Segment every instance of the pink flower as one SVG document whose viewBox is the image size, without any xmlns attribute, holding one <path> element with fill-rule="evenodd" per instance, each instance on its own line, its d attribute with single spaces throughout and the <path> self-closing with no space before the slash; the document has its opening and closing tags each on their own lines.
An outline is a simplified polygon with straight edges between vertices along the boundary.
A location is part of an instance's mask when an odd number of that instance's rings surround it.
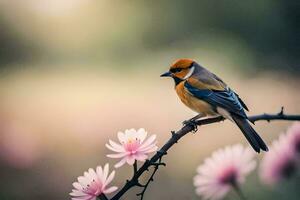
<svg viewBox="0 0 300 200">
<path fill-rule="evenodd" d="M 282 180 L 291 176 L 296 171 L 299 164 L 299 154 L 297 152 L 297 141 L 299 146 L 300 127 L 299 124 L 296 124 L 290 128 L 287 132 L 287 134 L 281 134 L 278 140 L 275 140 L 272 144 L 270 148 L 270 152 L 267 153 L 262 160 L 260 167 L 260 177 L 262 181 L 266 184 L 273 185 L 278 183 Z"/>
<path fill-rule="evenodd" d="M 300 123 L 298 122 L 296 123 L 295 123 L 288 129 L 287 133 L 288 137 L 288 141 L 289 145 L 293 148 L 296 153 L 298 157 L 299 160 L 300 158 Z"/>
<path fill-rule="evenodd" d="M 117 153 L 107 155 L 107 157 L 114 158 L 121 158 L 121 159 L 115 166 L 116 168 L 120 167 L 126 163 L 126 161 L 129 165 L 133 165 L 135 161 L 136 160 L 141 161 L 145 161 L 148 157 L 147 153 L 148 154 L 157 150 L 156 141 L 156 135 L 152 135 L 147 139 L 146 140 L 147 134 L 147 132 L 143 129 L 142 128 L 137 131 L 135 129 L 125 130 L 125 133 L 121 132 L 118 132 L 118 136 L 119 142 L 122 144 L 118 144 L 113 141 L 109 140 L 109 144 L 106 144 L 106 147 Z"/>
<path fill-rule="evenodd" d="M 74 188 L 70 194 L 72 196 L 72 200 L 96 200 L 98 195 L 111 193 L 117 190 L 117 187 L 115 186 L 107 188 L 108 184 L 112 181 L 115 175 L 115 171 L 112 171 L 109 175 L 109 164 L 104 165 L 104 169 L 100 166 L 97 167 L 96 170 L 89 168 L 88 172 L 84 172 L 84 176 L 82 176 L 78 177 L 78 182 L 74 182 L 73 184 Z"/>
<path fill-rule="evenodd" d="M 205 199 L 222 199 L 233 187 L 236 188 L 245 181 L 245 177 L 252 171 L 256 168 L 256 161 L 252 158 L 254 158 L 255 154 L 250 148 L 245 148 L 239 144 L 234 145 L 226 147 L 227 148 L 217 150 L 213 153 L 211 157 L 205 159 L 204 164 L 200 165 L 197 170 L 198 174 L 194 178 L 194 184 L 196 188 L 196 194 L 203 197 Z"/>
</svg>

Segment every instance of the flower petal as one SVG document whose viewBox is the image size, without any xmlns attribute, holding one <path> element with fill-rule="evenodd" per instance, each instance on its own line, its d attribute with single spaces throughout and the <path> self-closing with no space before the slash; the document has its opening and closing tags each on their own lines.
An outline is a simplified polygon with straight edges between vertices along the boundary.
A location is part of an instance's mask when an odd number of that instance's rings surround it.
<svg viewBox="0 0 300 200">
<path fill-rule="evenodd" d="M 109 170 L 109 165 L 110 164 L 106 163 L 103 170 L 103 176 L 101 180 L 102 180 L 102 183 L 104 183 L 107 178 Z"/>
<path fill-rule="evenodd" d="M 153 145 L 150 145 L 141 149 L 139 149 L 139 152 L 147 153 L 151 153 L 157 150 L 158 148 L 155 144 L 151 144 Z"/>
<path fill-rule="evenodd" d="M 118 148 L 115 148 L 109 145 L 110 144 L 105 144 L 105 145 L 109 150 L 117 152 L 124 152 L 124 151 L 123 147 L 122 149 Z"/>
<path fill-rule="evenodd" d="M 80 190 L 72 190 L 72 192 L 68 194 L 70 194 L 72 196 L 85 196 L 89 195 Z"/>
<path fill-rule="evenodd" d="M 156 135 L 152 135 L 147 139 L 146 140 L 143 144 L 142 142 L 142 145 L 139 147 L 142 148 L 146 147 L 155 141 L 156 137 Z"/>
<path fill-rule="evenodd" d="M 108 194 L 114 192 L 118 189 L 116 186 L 112 186 L 114 187 L 111 187 L 103 191 L 104 194 Z"/>
<path fill-rule="evenodd" d="M 136 156 L 135 154 L 135 159 L 139 161 L 143 161 L 142 162 L 146 160 L 148 157 L 146 154 L 137 154 Z"/>
<path fill-rule="evenodd" d="M 127 159 L 125 156 L 124 158 L 119 161 L 119 162 L 114 165 L 115 168 L 118 168 L 125 164 Z"/>
<path fill-rule="evenodd" d="M 120 158 L 125 156 L 129 153 L 124 152 L 126 153 L 112 154 L 108 154 L 107 157 L 112 158 Z"/>
<path fill-rule="evenodd" d="M 82 187 L 86 187 L 89 183 L 89 181 L 86 177 L 80 176 L 79 178 L 78 176 L 78 181 L 81 185 Z"/>
<path fill-rule="evenodd" d="M 129 165 L 133 165 L 135 161 L 135 160 L 134 156 L 127 156 L 126 159 L 128 160 L 126 160 Z"/>
<path fill-rule="evenodd" d="M 137 131 L 138 137 L 139 138 L 141 143 L 144 141 L 147 136 L 147 133 L 144 128 L 141 128 Z"/>
<path fill-rule="evenodd" d="M 120 152 L 124 151 L 124 147 L 119 144 L 118 144 L 115 142 L 111 140 L 109 140 L 109 142 L 111 146 L 111 148 L 112 146 L 114 150 L 115 149 L 117 151 L 122 151 Z"/>
<path fill-rule="evenodd" d="M 112 171 L 108 177 L 105 181 L 103 185 L 104 189 L 109 183 L 110 185 L 110 183 L 113 179 L 115 176 L 115 171 Z"/>
<path fill-rule="evenodd" d="M 96 168 L 96 172 L 99 179 L 101 178 L 99 177 L 103 177 L 103 170 L 101 166 L 99 166 Z"/>
<path fill-rule="evenodd" d="M 74 182 L 73 185 L 74 188 L 78 190 L 82 190 L 83 189 L 82 185 L 77 182 Z"/>
<path fill-rule="evenodd" d="M 126 142 L 127 138 L 124 133 L 119 131 L 117 134 L 118 136 L 118 138 L 121 143 Z"/>
</svg>

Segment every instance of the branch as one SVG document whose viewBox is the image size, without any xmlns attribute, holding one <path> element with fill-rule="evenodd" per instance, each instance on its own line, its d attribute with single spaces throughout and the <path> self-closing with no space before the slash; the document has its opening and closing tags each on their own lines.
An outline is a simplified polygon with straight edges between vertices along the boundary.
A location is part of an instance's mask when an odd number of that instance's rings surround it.
<svg viewBox="0 0 300 200">
<path fill-rule="evenodd" d="M 184 136 L 188 133 L 193 131 L 195 127 L 191 124 L 185 124 L 178 132 L 172 131 L 172 136 L 151 159 L 146 161 L 136 172 L 130 180 L 128 180 L 121 190 L 110 199 L 113 200 L 118 200 L 130 189 L 135 186 L 143 187 L 144 188 L 142 192 L 138 194 L 143 198 L 145 190 L 146 190 L 149 184 L 152 180 L 154 175 L 158 169 L 160 161 L 164 155 L 166 155 L 169 149 L 175 144 Z M 300 121 L 300 115 L 288 115 L 284 114 L 284 110 L 282 106 L 280 113 L 274 114 L 266 114 L 250 116 L 247 118 L 253 123 L 261 120 L 265 120 L 269 122 L 273 120 L 289 120 L 293 121 L 296 120 Z M 199 126 L 216 123 L 225 120 L 225 118 L 221 116 L 211 118 L 201 119 L 194 122 Z M 140 184 L 139 181 L 140 176 L 144 174 L 145 171 L 148 171 L 150 166 L 156 166 L 150 178 L 145 185 Z"/>
<path fill-rule="evenodd" d="M 154 169 L 151 175 L 145 185 L 140 186 L 144 188 L 143 189 L 142 192 L 138 193 L 137 196 L 141 196 L 141 200 L 145 199 L 144 198 L 145 191 L 146 191 L 150 183 L 151 182 L 155 180 L 153 178 L 155 174 L 159 168 L 160 165 L 165 166 L 166 166 L 166 164 L 161 162 L 162 157 L 161 157 L 158 162 L 159 163 L 155 163 L 153 164 L 154 168 Z"/>
<path fill-rule="evenodd" d="M 249 119 L 253 124 L 255 121 L 264 120 L 265 120 L 269 122 L 272 120 L 282 120 L 295 121 L 299 121 L 300 119 L 300 115 L 288 115 L 284 114 L 284 107 L 281 107 L 281 109 L 279 113 L 275 114 L 267 114 L 265 113 L 261 115 L 258 115 L 249 117 Z"/>
</svg>

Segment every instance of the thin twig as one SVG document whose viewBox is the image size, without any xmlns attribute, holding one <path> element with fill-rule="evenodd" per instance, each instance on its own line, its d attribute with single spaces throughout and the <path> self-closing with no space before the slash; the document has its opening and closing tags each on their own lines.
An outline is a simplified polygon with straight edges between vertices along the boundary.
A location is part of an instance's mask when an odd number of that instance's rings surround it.
<svg viewBox="0 0 300 200">
<path fill-rule="evenodd" d="M 158 161 L 165 155 L 166 155 L 168 150 L 175 144 L 184 136 L 188 133 L 193 131 L 194 130 L 194 126 L 190 124 L 186 124 L 178 131 L 177 132 L 173 131 L 170 133 L 172 133 L 171 137 L 151 159 L 146 161 L 136 172 L 131 179 L 126 182 L 122 189 L 111 198 L 111 200 L 118 200 L 130 189 L 135 186 L 139 186 L 142 187 L 142 186 L 139 182 L 139 180 L 140 176 L 144 174 L 144 172 L 149 170 L 149 167 L 156 163 Z M 250 116 L 248 117 L 250 121 L 254 123 L 254 122 L 262 120 L 272 121 L 273 120 L 299 120 L 300 122 L 300 115 L 285 115 L 284 112 L 283 107 L 280 112 L 276 114 L 267 114 Z M 226 119 L 220 116 L 218 117 L 197 120 L 195 123 L 199 126 L 216 123 L 217 122 L 223 121 Z M 152 181 L 149 181 L 148 186 L 149 184 Z"/>
<path fill-rule="evenodd" d="M 283 120 L 294 121 L 298 121 L 300 120 L 300 116 L 298 115 L 288 115 L 284 114 L 284 107 L 281 107 L 281 109 L 279 113 L 275 114 L 267 114 L 265 113 L 261 115 L 258 115 L 249 117 L 249 120 L 254 123 L 256 121 L 261 120 L 265 120 L 269 122 L 272 120 Z"/>
<path fill-rule="evenodd" d="M 166 164 L 161 162 L 162 157 L 161 157 L 158 162 L 158 163 L 153 164 L 154 168 L 153 172 L 152 173 L 147 181 L 145 185 L 141 186 L 143 187 L 143 189 L 139 194 L 138 192 L 137 196 L 141 196 L 141 200 L 145 199 L 144 198 L 145 193 L 151 181 L 152 182 L 154 179 L 153 180 L 154 176 L 159 168 L 160 165 L 166 166 L 164 165 Z"/>
</svg>

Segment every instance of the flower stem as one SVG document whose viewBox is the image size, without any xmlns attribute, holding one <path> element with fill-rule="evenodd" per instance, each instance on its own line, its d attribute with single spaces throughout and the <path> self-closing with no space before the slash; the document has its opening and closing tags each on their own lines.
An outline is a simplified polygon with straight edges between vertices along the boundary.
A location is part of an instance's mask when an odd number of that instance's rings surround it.
<svg viewBox="0 0 300 200">
<path fill-rule="evenodd" d="M 100 196 L 97 197 L 101 200 L 107 200 L 109 199 L 105 196 L 106 195 L 102 193 Z"/>
<path fill-rule="evenodd" d="M 240 198 L 242 200 L 246 200 L 246 198 L 239 186 L 236 184 L 232 184 L 233 187 L 235 191 Z"/>
<path fill-rule="evenodd" d="M 137 161 L 136 159 L 133 165 L 134 172 L 134 176 L 135 175 L 137 171 Z"/>
</svg>

